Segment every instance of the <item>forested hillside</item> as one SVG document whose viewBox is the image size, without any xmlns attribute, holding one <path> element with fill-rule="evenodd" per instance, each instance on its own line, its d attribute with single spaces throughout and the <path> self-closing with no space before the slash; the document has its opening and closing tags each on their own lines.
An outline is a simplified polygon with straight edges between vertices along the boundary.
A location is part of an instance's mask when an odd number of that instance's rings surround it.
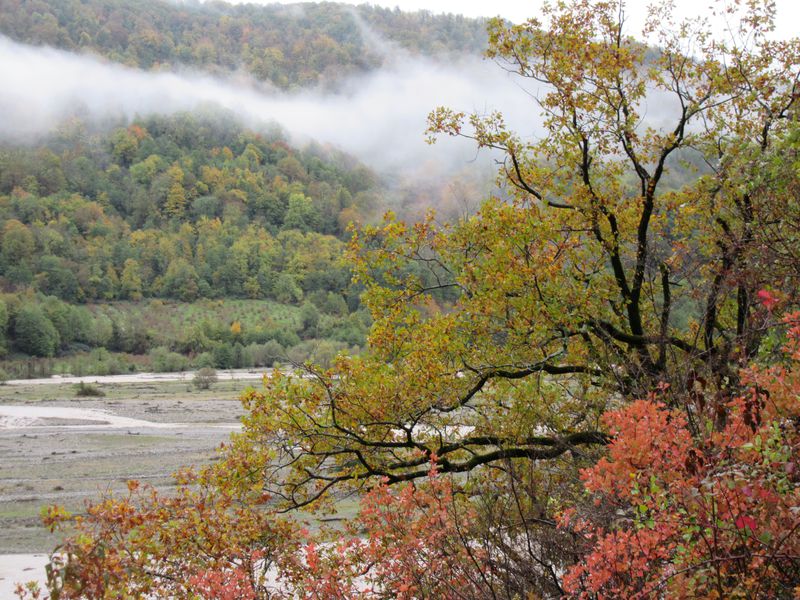
<svg viewBox="0 0 800 600">
<path fill-rule="evenodd" d="M 191 356 L 214 349 L 216 341 L 259 343 L 278 340 L 284 350 L 318 334 L 348 345 L 364 343 L 364 321 L 339 322 L 359 305 L 358 292 L 351 287 L 349 269 L 341 262 L 347 225 L 369 213 L 376 204 L 377 191 L 372 173 L 348 157 L 313 145 L 302 151 L 292 149 L 278 131 L 264 135 L 242 129 L 229 115 L 211 113 L 142 118 L 128 126 L 93 132 L 77 121 L 70 122 L 39 147 L 0 149 L 0 283 L 7 293 L 3 305 L 8 338 L 4 348 L 47 357 L 70 349 L 74 343 L 139 354 L 161 345 Z M 271 300 L 295 317 L 283 320 L 281 327 L 253 322 L 238 340 L 204 331 L 201 342 L 178 330 L 165 340 L 165 326 L 154 327 L 158 310 L 148 319 L 131 319 L 131 312 L 69 306 L 117 301 L 137 302 L 150 298 L 192 303 L 200 299 L 232 299 Z M 248 311 L 224 311 L 229 321 L 248 320 Z M 254 361 L 221 359 L 216 366 L 247 366 Z M 317 327 L 321 314 L 331 315 L 326 329 Z M 27 330 L 20 318 L 34 322 Z"/>
<path fill-rule="evenodd" d="M 114 61 L 145 69 L 160 69 L 184 66 L 219 73 L 244 70 L 259 80 L 270 82 L 280 88 L 306 86 L 322 82 L 330 84 L 349 74 L 363 72 L 382 64 L 384 50 L 366 38 L 364 26 L 411 52 L 432 55 L 452 53 L 480 54 L 486 43 L 485 22 L 452 15 L 434 16 L 425 12 L 409 14 L 377 7 L 361 6 L 356 8 L 334 3 L 259 6 L 216 3 L 114 0 L 0 0 L 0 33 L 22 42 L 84 52 L 95 52 Z"/>
<path fill-rule="evenodd" d="M 275 127 L 244 128 L 236 116 L 210 107 L 198 113 L 98 119 L 71 105 L 66 114 L 77 114 L 37 141 L 0 142 L 0 281 L 3 292 L 0 329 L 6 371 L 12 375 L 46 373 L 55 370 L 105 372 L 137 368 L 173 369 L 212 363 L 218 367 L 268 365 L 279 356 L 302 360 L 311 355 L 329 360 L 335 350 L 364 345 L 368 320 L 359 310 L 359 291 L 350 284 L 350 270 L 341 262 L 348 224 L 376 215 L 385 201 L 376 176 L 350 157 L 312 142 L 299 150 Z M 484 21 L 331 3 L 269 6 L 151 0 L 0 0 L 0 33 L 20 42 L 92 54 L 139 69 L 160 71 L 190 69 L 225 76 L 244 72 L 257 80 L 284 90 L 320 85 L 334 88 L 345 76 L 377 69 L 396 50 L 428 56 L 478 54 L 486 42 Z M 179 327 L 189 315 L 202 315 L 205 325 L 188 333 Z M 31 363 L 26 356 L 58 357 L 60 361 Z M 235 322 L 245 330 L 232 337 L 228 329 Z M 125 355 L 107 357 L 99 350 Z"/>
<path fill-rule="evenodd" d="M 311 289 L 343 289 L 347 279 L 333 266 L 346 226 L 375 204 L 372 174 L 337 154 L 312 147 L 302 152 L 292 150 L 279 134 L 264 136 L 245 131 L 229 119 L 185 114 L 172 117 L 152 117 L 106 133 L 86 135 L 79 125 L 47 146 L 0 150 L 3 242 L 0 268 L 6 285 L 28 286 L 68 301 L 127 299 L 156 296 L 188 300 L 205 297 L 295 298 L 275 286 L 274 278 L 290 264 L 295 265 L 292 284 Z M 302 248 L 314 247 L 314 259 L 302 257 Z M 315 281 L 309 270 L 321 271 Z"/>
</svg>

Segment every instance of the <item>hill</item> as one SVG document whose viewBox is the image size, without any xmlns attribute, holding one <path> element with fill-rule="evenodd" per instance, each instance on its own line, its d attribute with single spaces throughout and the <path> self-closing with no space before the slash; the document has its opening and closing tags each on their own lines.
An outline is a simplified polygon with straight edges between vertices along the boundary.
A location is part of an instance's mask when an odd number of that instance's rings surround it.
<svg viewBox="0 0 800 600">
<path fill-rule="evenodd" d="M 348 223 L 370 212 L 380 192 L 370 171 L 343 154 L 312 145 L 302 151 L 292 148 L 277 130 L 261 135 L 238 125 L 230 115 L 211 113 L 148 117 L 120 127 L 95 132 L 74 120 L 39 146 L 0 149 L 0 284 L 6 293 L 2 309 L 6 349 L 48 357 L 74 349 L 74 344 L 142 354 L 159 345 L 191 356 L 214 349 L 216 342 L 281 343 L 281 351 L 320 335 L 349 345 L 363 343 L 365 328 L 358 320 L 347 326 L 348 315 L 359 308 L 358 291 L 351 286 L 349 270 L 341 262 Z M 223 310 L 226 320 L 220 334 L 218 322 L 197 334 L 205 341 L 189 341 L 175 329 L 174 337 L 165 339 L 165 326 L 153 328 L 157 311 L 146 318 L 132 319 L 137 310 L 114 311 L 95 306 L 122 301 L 137 303 L 150 298 L 186 304 L 205 299 L 271 300 L 273 306 L 287 305 L 290 315 L 258 335 L 250 325 L 241 340 L 225 332 L 232 323 L 247 320 L 247 311 Z M 20 326 L 21 315 L 33 323 L 29 332 Z M 234 366 L 228 359 L 215 361 L 220 366 Z M 334 321 L 318 326 L 324 314 Z M 32 338 L 53 340 L 33 344 Z M 173 316 L 182 320 L 180 308 Z"/>
<path fill-rule="evenodd" d="M 257 79 L 284 89 L 320 84 L 333 85 L 347 75 L 370 70 L 382 65 L 384 53 L 392 51 L 375 37 L 382 37 L 413 53 L 432 55 L 481 53 L 486 45 L 485 21 L 453 15 L 433 15 L 427 12 L 408 13 L 369 6 L 354 7 L 330 2 L 287 5 L 230 5 L 220 2 L 200 3 L 196 2 L 172 3 L 161 0 L 33 0 L 0 0 L 0 33 L 20 42 L 54 47 L 77 52 L 93 52 L 116 62 L 145 69 L 189 67 L 215 73 L 243 70 Z"/>
</svg>

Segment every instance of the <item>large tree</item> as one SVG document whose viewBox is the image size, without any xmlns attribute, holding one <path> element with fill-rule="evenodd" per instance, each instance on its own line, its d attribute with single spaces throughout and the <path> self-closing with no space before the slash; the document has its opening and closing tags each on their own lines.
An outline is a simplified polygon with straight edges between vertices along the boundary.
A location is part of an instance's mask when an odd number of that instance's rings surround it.
<svg viewBox="0 0 800 600">
<path fill-rule="evenodd" d="M 356 234 L 350 250 L 375 320 L 367 356 L 341 360 L 334 371 L 303 380 L 275 380 L 255 405 L 247 435 L 281 450 L 277 480 L 266 474 L 266 485 L 283 495 L 291 507 L 314 501 L 335 485 L 352 485 L 377 476 L 396 482 L 425 476 L 432 454 L 443 472 L 462 472 L 515 458 L 544 460 L 608 441 L 597 421 L 605 409 L 669 384 L 675 405 L 700 382 L 707 391 L 727 397 L 737 391 L 737 369 L 754 358 L 770 322 L 756 301 L 756 291 L 771 285 L 790 297 L 798 282 L 760 233 L 769 226 L 778 238 L 792 235 L 797 222 L 796 199 L 790 194 L 796 175 L 769 166 L 795 157 L 793 112 L 798 95 L 799 43 L 768 39 L 774 15 L 770 3 L 732 4 L 740 19 L 724 41 L 712 37 L 702 19 L 675 23 L 667 3 L 652 10 L 644 35 L 649 46 L 627 35 L 620 3 L 582 0 L 545 10 L 546 25 L 534 19 L 515 27 L 495 20 L 490 27 L 490 57 L 532 84 L 543 118 L 541 136 L 530 142 L 507 130 L 501 114 L 467 115 L 442 107 L 430 115 L 430 133 L 466 136 L 502 152 L 506 197 L 489 199 L 475 216 L 455 224 L 437 225 L 433 217 L 412 226 L 390 218 L 382 225 Z"/>
</svg>

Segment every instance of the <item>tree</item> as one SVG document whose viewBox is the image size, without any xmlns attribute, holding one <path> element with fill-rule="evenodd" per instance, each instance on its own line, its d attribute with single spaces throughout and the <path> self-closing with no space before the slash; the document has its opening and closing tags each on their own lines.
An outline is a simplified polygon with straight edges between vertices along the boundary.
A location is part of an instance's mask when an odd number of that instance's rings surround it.
<svg viewBox="0 0 800 600">
<path fill-rule="evenodd" d="M 301 307 L 300 313 L 301 327 L 301 333 L 307 338 L 313 338 L 318 336 L 318 330 L 321 314 L 315 305 L 309 302 L 305 302 Z"/>
<path fill-rule="evenodd" d="M 130 166 L 136 155 L 139 143 L 139 139 L 130 129 L 117 129 L 114 133 L 111 139 L 112 153 L 116 161 L 124 166 Z"/>
<path fill-rule="evenodd" d="M 169 189 L 164 207 L 165 213 L 173 218 L 179 219 L 183 217 L 187 201 L 186 198 L 185 191 L 179 183 L 174 183 Z"/>
<path fill-rule="evenodd" d="M 125 260 L 119 282 L 121 297 L 126 299 L 139 300 L 142 298 L 142 286 L 141 269 L 139 264 L 134 258 L 129 258 Z"/>
<path fill-rule="evenodd" d="M 5 223 L 3 230 L 2 252 L 5 261 L 11 263 L 27 260 L 33 252 L 35 245 L 35 240 L 29 228 L 24 224 L 12 218 Z"/>
<path fill-rule="evenodd" d="M 33 356 L 50 357 L 54 355 L 60 343 L 58 332 L 53 324 L 38 305 L 26 305 L 19 308 L 14 319 L 14 333 L 16 346 L 22 351 Z"/>
<path fill-rule="evenodd" d="M 7 304 L 4 300 L 0 299 L 0 356 L 4 356 L 8 352 L 7 343 L 7 330 L 9 317 Z"/>
<path fill-rule="evenodd" d="M 364 299 L 375 319 L 366 356 L 340 360 L 332 373 L 319 372 L 311 380 L 275 382 L 264 395 L 266 405 L 284 407 L 258 424 L 252 439 L 272 438 L 290 469 L 264 485 L 293 507 L 315 502 L 335 486 L 352 486 L 379 476 L 396 483 L 425 476 L 430 455 L 438 455 L 441 472 L 465 472 L 518 459 L 551 460 L 608 443 L 598 418 L 612 404 L 642 396 L 666 382 L 677 406 L 699 377 L 725 398 L 738 392 L 737 368 L 755 356 L 768 319 L 755 305 L 755 291 L 777 279 L 753 237 L 763 205 L 772 199 L 747 182 L 773 146 L 790 133 L 799 63 L 797 44 L 767 41 L 770 7 L 749 6 L 734 38 L 752 41 L 750 48 L 710 39 L 695 22 L 673 28 L 668 6 L 653 14 L 646 31 L 661 47 L 656 53 L 626 35 L 615 3 L 579 1 L 549 12 L 546 29 L 535 20 L 516 27 L 493 21 L 488 54 L 527 79 L 548 84 L 540 96 L 546 134 L 537 144 L 524 143 L 506 128 L 499 114 L 479 118 L 439 108 L 430 117 L 431 132 L 466 136 L 505 153 L 504 173 L 511 201 L 489 200 L 473 218 L 451 225 L 437 226 L 432 217 L 413 226 L 392 220 L 356 234 L 350 246 L 358 280 L 366 287 Z M 681 154 L 697 155 L 708 163 L 705 174 L 677 189 L 664 187 L 665 175 Z M 642 123 L 641 112 L 649 89 L 675 104 L 673 124 L 661 130 Z M 451 289 L 459 294 L 442 309 L 442 291 Z"/>
<path fill-rule="evenodd" d="M 289 196 L 288 203 L 288 208 L 283 223 L 283 229 L 297 229 L 306 233 L 319 227 L 320 220 L 319 215 L 314 209 L 311 199 L 300 193 L 293 193 Z"/>
<path fill-rule="evenodd" d="M 374 320 L 366 355 L 339 359 L 332 371 L 313 371 L 307 380 L 272 379 L 263 395 L 250 398 L 252 416 L 237 448 L 246 456 L 267 445 L 276 449 L 275 466 L 262 473 L 262 486 L 286 507 L 317 506 L 335 489 L 358 489 L 379 478 L 392 484 L 424 478 L 432 455 L 442 473 L 469 473 L 469 492 L 477 497 L 521 498 L 517 505 L 503 504 L 499 522 L 486 510 L 485 538 L 505 548 L 509 572 L 527 572 L 521 589 L 556 595 L 563 591 L 557 574 L 579 557 L 557 541 L 553 517 L 558 507 L 581 503 L 577 468 L 591 464 L 610 440 L 600 417 L 607 410 L 644 396 L 666 383 L 665 404 L 686 413 L 692 431 L 700 426 L 685 401 L 700 380 L 710 394 L 728 400 L 740 394 L 739 368 L 755 358 L 771 318 L 756 304 L 756 291 L 773 284 L 790 300 L 797 291 L 753 234 L 768 223 L 762 215 L 796 180 L 796 173 L 759 188 L 759 172 L 793 134 L 800 54 L 798 43 L 767 40 L 772 10 L 766 3 L 748 3 L 730 41 L 713 40 L 698 20 L 676 25 L 666 4 L 654 12 L 645 32 L 657 51 L 627 36 L 616 3 L 577 1 L 546 11 L 547 26 L 534 21 L 514 27 L 497 20 L 490 25 L 490 55 L 516 74 L 543 86 L 539 93 L 545 134 L 535 143 L 525 142 L 507 129 L 499 113 L 483 117 L 438 108 L 430 117 L 431 135 L 462 135 L 503 153 L 507 199 L 490 199 L 473 218 L 442 226 L 432 217 L 412 226 L 392 219 L 354 234 L 349 251 Z M 648 94 L 657 94 L 660 103 L 672 103 L 672 123 L 660 129 L 643 119 Z M 667 177 L 686 158 L 703 165 L 702 172 L 675 186 Z"/>
<path fill-rule="evenodd" d="M 21 268 L 29 263 L 35 248 L 35 240 L 30 230 L 26 225 L 15 219 L 9 219 L 4 225 L 3 230 L 1 252 L 4 273 L 8 276 L 9 272 Z"/>
<path fill-rule="evenodd" d="M 165 214 L 172 218 L 179 219 L 183 218 L 186 208 L 187 202 L 186 193 L 183 184 L 183 173 L 179 166 L 175 166 L 170 168 L 167 172 L 173 180 L 167 192 L 164 208 Z"/>
<path fill-rule="evenodd" d="M 136 181 L 144 185 L 150 185 L 157 175 L 163 168 L 163 159 L 159 156 L 155 154 L 151 154 L 145 159 L 135 164 L 130 167 L 130 176 Z"/>
<path fill-rule="evenodd" d="M 80 296 L 80 288 L 79 283 L 72 270 L 65 265 L 63 260 L 51 255 L 45 255 L 39 260 L 38 271 L 35 277 L 38 289 L 44 293 L 50 295 L 55 295 L 67 301 L 75 302 Z"/>
<path fill-rule="evenodd" d="M 183 301 L 192 301 L 198 297 L 199 289 L 198 285 L 199 279 L 196 271 L 193 265 L 183 258 L 176 258 L 170 262 L 164 277 L 163 290 L 164 294 L 181 299 Z"/>
</svg>

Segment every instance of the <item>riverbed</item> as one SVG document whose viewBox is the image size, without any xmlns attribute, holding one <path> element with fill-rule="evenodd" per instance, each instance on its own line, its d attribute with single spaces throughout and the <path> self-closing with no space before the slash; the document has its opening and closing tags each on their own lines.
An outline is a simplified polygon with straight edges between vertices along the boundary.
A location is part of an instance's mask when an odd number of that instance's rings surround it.
<svg viewBox="0 0 800 600">
<path fill-rule="evenodd" d="M 263 373 L 251 371 L 220 372 L 220 381 L 207 390 L 196 390 L 192 384 L 192 374 L 134 374 L 118 376 L 15 381 L 0 387 L 0 600 L 13 599 L 13 582 L 43 578 L 43 556 L 58 544 L 58 538 L 48 533 L 40 524 L 39 512 L 48 505 L 59 504 L 74 512 L 80 512 L 86 503 L 104 494 L 124 492 L 127 480 L 136 479 L 167 490 L 173 485 L 172 474 L 183 466 L 207 464 L 214 459 L 217 448 L 238 428 L 242 409 L 237 397 L 246 386 L 258 386 Z M 75 384 L 80 381 L 90 383 L 106 395 L 98 398 L 77 397 Z"/>
</svg>

